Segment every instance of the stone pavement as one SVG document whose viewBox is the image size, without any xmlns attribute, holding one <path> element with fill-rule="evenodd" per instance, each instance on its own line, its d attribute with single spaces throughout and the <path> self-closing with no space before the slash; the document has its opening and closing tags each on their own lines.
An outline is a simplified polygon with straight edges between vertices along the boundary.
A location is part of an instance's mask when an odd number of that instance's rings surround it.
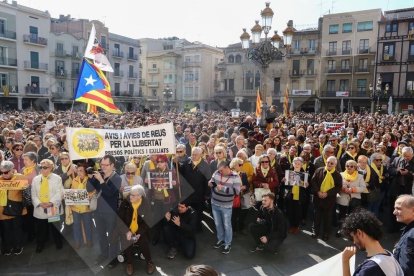
<svg viewBox="0 0 414 276">
<path fill-rule="evenodd" d="M 166 255 L 167 248 L 161 242 L 156 246 L 151 246 L 151 251 L 157 270 L 153 275 L 183 275 L 186 267 L 191 264 L 209 264 L 225 275 L 243 276 L 260 275 L 290 275 L 309 267 L 340 252 L 349 242 L 341 238 L 337 238 L 333 235 L 327 243 L 320 240 L 315 240 L 310 237 L 310 227 L 306 226 L 298 235 L 289 234 L 288 237 L 280 248 L 279 253 L 275 255 L 263 252 L 252 253 L 249 251 L 253 245 L 250 237 L 242 234 L 236 234 L 233 240 L 231 254 L 225 255 L 211 246 L 216 242 L 215 236 L 209 229 L 205 228 L 202 233 L 197 234 L 198 247 L 196 257 L 192 260 L 186 260 L 180 254 L 173 260 L 167 260 Z M 101 269 L 93 265 L 98 252 L 97 241 L 93 249 L 82 249 L 75 251 L 68 243 L 64 243 L 63 249 L 57 251 L 51 239 L 41 254 L 35 253 L 35 244 L 31 243 L 25 247 L 23 254 L 19 256 L 0 256 L 0 276 L 19 275 L 97 275 L 125 275 L 125 264 L 119 264 L 113 269 Z M 391 251 L 394 244 L 398 239 L 399 234 L 386 234 L 381 243 Z M 134 265 L 136 275 L 147 275 L 145 271 L 145 261 L 137 259 Z M 364 257 L 364 253 L 358 253 L 356 264 L 360 263 Z"/>
</svg>

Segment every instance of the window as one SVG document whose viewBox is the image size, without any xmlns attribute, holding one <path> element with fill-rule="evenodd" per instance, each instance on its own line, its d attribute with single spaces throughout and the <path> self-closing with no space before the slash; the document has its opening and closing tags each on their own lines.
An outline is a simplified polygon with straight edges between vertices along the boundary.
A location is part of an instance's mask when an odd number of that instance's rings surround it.
<svg viewBox="0 0 414 276">
<path fill-rule="evenodd" d="M 409 21 L 409 26 L 408 30 L 410 31 L 414 30 L 414 21 L 410 22 Z"/>
<path fill-rule="evenodd" d="M 194 97 L 193 88 L 194 87 L 185 87 L 184 90 L 184 97 L 187 98 L 192 98 Z"/>
<path fill-rule="evenodd" d="M 300 66 L 300 60 L 293 60 L 292 67 L 292 75 L 295 76 L 299 76 Z"/>
<path fill-rule="evenodd" d="M 237 54 L 236 57 L 235 62 L 237 63 L 241 63 L 241 55 Z"/>
<path fill-rule="evenodd" d="M 359 44 L 359 53 L 361 54 L 368 53 L 369 51 L 369 39 L 360 39 Z"/>
<path fill-rule="evenodd" d="M 36 40 L 37 40 L 38 36 L 38 28 L 34 26 L 29 26 L 30 38 Z"/>
<path fill-rule="evenodd" d="M 55 70 L 56 76 L 63 76 L 65 75 L 64 70 L 64 61 L 62 60 L 56 60 L 55 63 Z"/>
<path fill-rule="evenodd" d="M 120 76 L 120 63 L 114 63 L 114 75 L 116 76 Z"/>
<path fill-rule="evenodd" d="M 309 90 L 313 90 L 314 86 L 314 81 L 312 80 L 306 80 L 306 89 Z"/>
<path fill-rule="evenodd" d="M 30 54 L 30 61 L 31 65 L 30 68 L 39 69 L 39 53 L 37 52 L 31 51 Z"/>
<path fill-rule="evenodd" d="M 299 90 L 300 86 L 299 88 L 299 80 L 292 80 L 291 83 L 292 90 Z"/>
<path fill-rule="evenodd" d="M 152 89 L 152 93 L 153 97 L 156 97 L 157 95 L 157 90 L 156 89 Z"/>
<path fill-rule="evenodd" d="M 163 50 L 172 50 L 173 49 L 173 45 L 171 44 L 164 44 L 163 46 Z"/>
<path fill-rule="evenodd" d="M 0 64 L 3 65 L 8 65 L 7 56 L 7 48 L 5 47 L 0 46 Z"/>
<path fill-rule="evenodd" d="M 228 63 L 234 63 L 234 56 L 232 55 L 231 54 L 228 58 Z"/>
<path fill-rule="evenodd" d="M 328 49 L 329 53 L 327 54 L 332 55 L 336 55 L 337 51 L 337 42 L 335 41 L 331 42 L 329 42 L 329 51 Z"/>
<path fill-rule="evenodd" d="M 76 62 L 75 62 L 73 63 L 72 64 L 72 75 L 73 75 L 77 76 L 75 75 L 79 74 L 80 64 Z"/>
<path fill-rule="evenodd" d="M 358 67 L 358 71 L 361 72 L 368 72 L 368 59 L 366 58 L 362 59 L 359 59 Z"/>
<path fill-rule="evenodd" d="M 188 82 L 189 81 L 194 81 L 194 74 L 192 70 L 186 70 L 184 73 L 184 80 Z"/>
<path fill-rule="evenodd" d="M 128 91 L 131 96 L 134 92 L 134 84 L 129 84 L 128 87 Z"/>
<path fill-rule="evenodd" d="M 0 86 L 7 86 L 8 84 L 7 78 L 8 80 L 8 75 L 4 73 L 0 73 Z"/>
<path fill-rule="evenodd" d="M 384 61 L 395 60 L 395 43 L 384 43 L 383 50 L 383 59 Z"/>
<path fill-rule="evenodd" d="M 133 47 L 129 47 L 128 54 L 128 58 L 130 59 L 134 59 L 135 58 L 134 49 Z"/>
<path fill-rule="evenodd" d="M 339 26 L 338 24 L 332 24 L 334 25 L 330 25 L 329 28 L 329 34 L 338 34 Z"/>
<path fill-rule="evenodd" d="M 358 22 L 357 26 L 357 30 L 358 32 L 365 31 L 371 31 L 373 28 L 373 21 L 366 21 L 364 22 Z"/>
<path fill-rule="evenodd" d="M 134 66 L 133 65 L 129 65 L 129 70 L 128 71 L 130 79 L 131 78 L 135 77 L 134 76 Z"/>
<path fill-rule="evenodd" d="M 229 91 L 234 91 L 234 79 L 228 79 L 228 87 Z"/>
<path fill-rule="evenodd" d="M 342 42 L 342 54 L 345 55 L 351 54 L 351 42 L 350 40 L 346 40 Z"/>
<path fill-rule="evenodd" d="M 120 83 L 115 83 L 114 89 L 115 95 L 115 96 L 119 96 L 120 94 Z"/>
<path fill-rule="evenodd" d="M 307 75 L 314 75 L 314 60 L 312 59 L 308 59 L 307 62 Z"/>
<path fill-rule="evenodd" d="M 280 78 L 274 78 L 273 82 L 274 86 L 274 93 L 275 95 L 279 95 L 280 97 Z"/>
<path fill-rule="evenodd" d="M 409 48 L 409 54 L 408 58 L 411 60 L 413 60 L 414 58 L 414 42 L 412 41 L 410 41 Z"/>
<path fill-rule="evenodd" d="M 336 61 L 334 60 L 328 60 L 328 73 L 331 73 L 336 71 Z"/>
<path fill-rule="evenodd" d="M 349 80 L 347 79 L 342 79 L 344 80 L 340 80 L 339 89 L 339 91 L 349 91 Z"/>
<path fill-rule="evenodd" d="M 252 90 L 253 88 L 254 79 L 253 74 L 251 71 L 247 71 L 245 74 L 245 84 L 244 86 L 246 90 Z"/>
<path fill-rule="evenodd" d="M 352 32 L 352 23 L 343 23 L 342 28 L 342 33 L 348 33 Z"/>
<path fill-rule="evenodd" d="M 106 36 L 101 36 L 101 44 L 102 48 L 107 49 L 107 41 Z"/>
<path fill-rule="evenodd" d="M 6 20 L 2 19 L 0 19 L 0 34 L 4 35 L 6 32 Z"/>
<path fill-rule="evenodd" d="M 294 40 L 292 42 L 294 50 L 295 49 L 300 49 L 300 40 Z"/>
<path fill-rule="evenodd" d="M 72 48 L 72 56 L 77 56 L 79 52 L 79 47 L 77 45 L 73 45 Z"/>
<path fill-rule="evenodd" d="M 155 69 L 157 68 L 157 64 L 152 64 L 152 68 Z"/>
<path fill-rule="evenodd" d="M 384 31 L 389 32 L 398 32 L 398 22 L 387 22 L 386 25 L 386 30 Z"/>
<path fill-rule="evenodd" d="M 260 86 L 260 82 L 261 80 L 259 71 L 257 71 L 255 75 L 255 88 L 261 87 Z"/>
<path fill-rule="evenodd" d="M 315 51 L 316 49 L 316 40 L 314 39 L 310 39 L 308 45 L 309 51 Z"/>
<path fill-rule="evenodd" d="M 57 92 L 60 93 L 64 93 L 65 91 L 65 81 L 61 81 L 63 80 L 57 82 Z"/>
<path fill-rule="evenodd" d="M 366 95 L 366 91 L 367 81 L 366 79 L 357 79 L 357 90 L 358 96 L 362 96 Z"/>
<path fill-rule="evenodd" d="M 341 60 L 341 72 L 346 73 L 346 72 L 350 72 L 350 60 L 348 59 L 343 59 L 345 60 Z"/>
<path fill-rule="evenodd" d="M 330 92 L 335 92 L 336 89 L 335 88 L 336 84 L 335 86 L 335 80 L 327 80 L 327 91 Z"/>
<path fill-rule="evenodd" d="M 35 94 L 39 94 L 40 92 L 40 78 L 37 76 L 31 76 L 31 83 L 30 92 Z"/>
</svg>

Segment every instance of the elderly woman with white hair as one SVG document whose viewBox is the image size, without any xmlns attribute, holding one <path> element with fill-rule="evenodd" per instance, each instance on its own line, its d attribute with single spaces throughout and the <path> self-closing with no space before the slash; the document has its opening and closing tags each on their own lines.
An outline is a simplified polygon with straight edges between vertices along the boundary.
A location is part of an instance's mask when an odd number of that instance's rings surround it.
<svg viewBox="0 0 414 276">
<path fill-rule="evenodd" d="M 152 225 L 152 221 L 149 221 L 151 217 L 150 213 L 150 206 L 146 196 L 145 190 L 140 184 L 132 186 L 128 197 L 122 201 L 118 211 L 121 225 L 116 228 L 121 237 L 122 242 L 127 265 L 126 270 L 127 275 L 131 275 L 134 273 L 133 262 L 133 251 L 134 245 L 138 246 L 146 261 L 146 270 L 148 274 L 152 274 L 155 270 L 155 266 L 152 260 L 149 245 L 149 230 Z M 118 236 L 114 235 L 114 239 Z"/>
<path fill-rule="evenodd" d="M 243 162 L 243 164 L 241 166 L 241 171 L 245 173 L 246 173 L 248 182 L 249 184 L 249 189 L 251 190 L 253 189 L 252 184 L 253 177 L 255 169 L 255 168 L 252 164 L 248 158 L 248 155 L 246 151 L 242 149 L 237 152 L 236 157 L 242 160 Z"/>
<path fill-rule="evenodd" d="M 121 184 L 120 192 L 122 193 L 124 199 L 128 195 L 130 188 L 135 185 L 143 185 L 143 180 L 141 176 L 136 174 L 137 168 L 136 164 L 134 163 L 126 163 L 124 169 L 124 174 L 120 176 L 122 181 Z"/>
</svg>

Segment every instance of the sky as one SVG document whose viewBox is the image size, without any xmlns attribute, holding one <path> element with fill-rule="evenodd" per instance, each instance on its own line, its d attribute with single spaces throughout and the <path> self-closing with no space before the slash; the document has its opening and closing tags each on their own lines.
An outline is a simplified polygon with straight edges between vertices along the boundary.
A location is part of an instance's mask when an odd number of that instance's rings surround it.
<svg viewBox="0 0 414 276">
<path fill-rule="evenodd" d="M 192 41 L 198 41 L 216 47 L 225 47 L 230 44 L 239 42 L 243 27 L 250 30 L 256 20 L 261 20 L 260 13 L 265 7 L 265 1 L 255 0 L 118 0 L 114 1 L 98 0 L 17 0 L 18 4 L 44 11 L 48 10 L 53 18 L 58 18 L 60 14 L 66 15 L 70 14 L 72 18 L 96 20 L 103 22 L 108 27 L 110 32 L 133 38 L 161 38 L 174 36 Z M 293 20 L 295 29 L 303 29 L 317 26 L 318 18 L 326 14 L 346 12 L 359 10 L 380 8 L 384 11 L 388 10 L 414 7 L 414 0 L 300 0 L 278 1 L 272 0 L 270 6 L 274 12 L 272 28 L 271 32 L 277 29 L 280 35 L 285 28 L 288 20 Z"/>
</svg>

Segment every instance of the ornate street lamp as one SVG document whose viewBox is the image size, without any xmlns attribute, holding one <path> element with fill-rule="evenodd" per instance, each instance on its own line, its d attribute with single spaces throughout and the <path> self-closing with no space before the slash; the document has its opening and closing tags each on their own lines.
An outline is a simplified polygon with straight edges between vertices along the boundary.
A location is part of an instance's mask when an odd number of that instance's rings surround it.
<svg viewBox="0 0 414 276">
<path fill-rule="evenodd" d="M 266 8 L 261 12 L 262 22 L 262 26 L 259 25 L 259 21 L 255 21 L 255 25 L 251 28 L 252 37 L 248 33 L 244 27 L 243 32 L 240 37 L 242 46 L 247 52 L 246 54 L 248 59 L 250 60 L 262 69 L 263 76 L 267 77 L 267 69 L 270 63 L 276 60 L 280 60 L 287 55 L 280 51 L 282 38 L 275 32 L 273 36 L 269 39 L 268 36 L 271 29 L 272 20 L 274 13 L 270 7 L 270 3 L 266 1 Z M 262 101 L 261 112 L 262 110 L 261 118 L 259 124 L 262 129 L 266 128 L 266 120 L 267 105 L 266 103 L 267 83 L 265 79 L 262 83 L 261 95 Z M 283 38 L 284 41 L 283 46 L 287 48 L 291 45 L 293 34 L 295 30 L 292 25 L 294 24 L 290 20 L 287 27 L 283 32 L 284 37 Z M 263 40 L 261 37 L 262 32 L 264 32 L 265 36 Z M 251 37 L 251 43 L 249 42 Z"/>
<path fill-rule="evenodd" d="M 379 76 L 376 83 L 375 88 L 375 90 L 372 84 L 369 85 L 369 90 L 371 95 L 372 101 L 373 104 L 374 103 L 376 99 L 377 102 L 376 107 L 377 112 L 379 112 L 381 111 L 380 102 L 380 98 L 382 97 L 386 97 L 388 94 L 389 90 L 389 86 L 388 82 L 385 86 L 385 90 L 382 90 L 382 78 L 383 77 Z M 371 111 L 372 114 L 373 112 L 374 106 L 372 103 Z"/>
</svg>

